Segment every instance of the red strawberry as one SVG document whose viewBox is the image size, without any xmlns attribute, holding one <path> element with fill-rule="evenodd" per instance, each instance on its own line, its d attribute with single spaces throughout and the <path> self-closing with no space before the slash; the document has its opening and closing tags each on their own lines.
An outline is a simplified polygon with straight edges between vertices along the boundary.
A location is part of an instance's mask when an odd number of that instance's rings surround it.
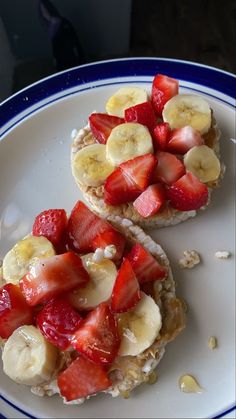
<svg viewBox="0 0 236 419">
<path fill-rule="evenodd" d="M 188 172 L 179 179 L 168 189 L 167 193 L 167 197 L 170 201 L 170 205 L 174 208 L 181 211 L 185 211 L 196 210 L 200 208 L 206 204 L 208 199 L 208 190 L 206 185 L 199 181 L 197 177 L 190 172 Z"/>
<path fill-rule="evenodd" d="M 3 286 L 0 290 L 0 338 L 7 339 L 14 331 L 14 330 L 23 325 L 28 325 L 33 324 L 33 313 L 32 308 L 28 306 L 18 286 L 10 283 Z"/>
<path fill-rule="evenodd" d="M 75 333 L 71 343 L 76 350 L 92 361 L 98 364 L 107 364 L 112 363 L 116 356 L 120 345 L 120 338 L 118 332 L 117 322 L 107 303 L 102 303 L 89 313 L 82 324 Z"/>
<path fill-rule="evenodd" d="M 135 158 L 127 161 L 121 164 L 107 179 L 105 183 L 105 188 L 104 199 L 107 204 L 112 205 L 118 205 L 132 201 L 137 198 L 140 194 L 148 185 L 157 162 L 157 158 L 150 153 Z"/>
<path fill-rule="evenodd" d="M 163 108 L 166 102 L 174 96 L 178 94 L 179 82 L 175 79 L 161 74 L 157 74 L 154 78 L 152 85 L 152 92 L 151 97 L 153 106 L 158 116 L 161 116 Z"/>
<path fill-rule="evenodd" d="M 140 284 L 155 280 L 162 279 L 167 276 L 167 269 L 160 264 L 153 256 L 138 243 L 133 246 L 133 247 L 129 253 L 128 253 L 127 257 Z"/>
<path fill-rule="evenodd" d="M 49 301 L 43 308 L 40 312 L 37 317 L 37 325 L 44 336 L 47 340 L 57 347 L 62 350 L 66 350 L 70 345 L 70 340 L 76 330 L 77 330 L 82 319 L 78 312 L 73 309 L 70 304 L 61 298 L 57 298 Z"/>
<path fill-rule="evenodd" d="M 165 122 L 161 123 L 160 123 L 154 128 L 153 135 L 153 140 L 154 146 L 156 150 L 165 150 L 167 149 L 168 139 L 169 141 L 170 128 L 169 124 Z"/>
<path fill-rule="evenodd" d="M 53 297 L 55 297 L 63 293 L 84 285 L 89 281 L 89 275 L 83 266 L 81 258 L 73 252 L 68 252 L 61 255 L 57 255 L 44 259 L 40 259 L 32 266 L 30 270 L 20 281 L 20 288 L 28 304 L 32 306 L 43 303 Z"/>
<path fill-rule="evenodd" d="M 125 237 L 121 233 L 114 229 L 109 231 L 108 230 L 101 233 L 97 235 L 94 239 L 92 243 L 92 246 L 94 251 L 98 248 L 102 248 L 103 250 L 106 246 L 111 245 L 115 245 L 116 249 L 116 253 L 113 258 L 113 260 L 117 262 L 118 261 L 122 258 L 125 246 L 126 241 Z"/>
<path fill-rule="evenodd" d="M 89 117 L 89 122 L 91 130 L 94 136 L 99 143 L 106 144 L 108 138 L 113 128 L 125 122 L 124 119 L 119 117 L 110 115 L 103 113 L 92 113 Z"/>
<path fill-rule="evenodd" d="M 87 397 L 100 391 L 106 390 L 108 388 L 112 385 L 103 366 L 95 364 L 86 359 L 80 356 L 70 364 L 68 368 L 59 374 L 57 380 L 58 386 L 60 390 L 60 394 L 68 401 L 74 400 Z"/>
<path fill-rule="evenodd" d="M 65 240 L 65 235 L 67 223 L 67 217 L 66 213 L 64 209 L 50 209 L 40 213 L 35 219 L 33 226 L 32 232 L 34 236 L 43 236 L 47 238 L 56 248 L 60 247 L 64 244 Z"/>
<path fill-rule="evenodd" d="M 92 241 L 98 234 L 108 230 L 113 230 L 113 227 L 107 222 L 96 215 L 82 202 L 78 201 L 72 211 L 68 221 L 68 239 L 70 247 L 81 253 L 85 253 L 89 252 L 93 250 Z"/>
<path fill-rule="evenodd" d="M 152 133 L 157 121 L 151 102 L 146 101 L 148 102 L 141 103 L 126 109 L 125 110 L 125 122 L 135 122 L 147 126 L 147 127 L 152 135 Z"/>
<path fill-rule="evenodd" d="M 139 284 L 131 265 L 128 259 L 124 259 L 122 264 L 118 272 L 115 284 L 113 290 L 111 300 L 111 307 L 113 312 L 120 313 L 125 312 L 134 307 L 139 301 L 141 297 Z"/>
<path fill-rule="evenodd" d="M 128 179 L 123 172 L 120 167 L 119 167 L 110 174 L 107 178 L 104 187 L 104 200 L 106 204 L 111 205 L 120 205 L 134 200 L 139 196 L 141 192 L 133 180 Z"/>
<path fill-rule="evenodd" d="M 186 126 L 182 128 L 174 129 L 170 134 L 168 144 L 168 151 L 178 154 L 184 154 L 190 149 L 195 146 L 203 145 L 204 141 L 199 132 L 190 126 Z"/>
<path fill-rule="evenodd" d="M 119 166 L 125 176 L 130 182 L 134 182 L 137 187 L 142 191 L 149 185 L 152 174 L 157 163 L 157 157 L 150 153 L 148 154 L 142 155 L 134 158 L 123 163 Z"/>
<path fill-rule="evenodd" d="M 136 210 L 141 216 L 145 218 L 156 214 L 163 205 L 165 202 L 166 198 L 166 194 L 165 190 L 164 185 L 156 183 L 158 184 L 151 185 L 134 201 L 133 205 Z"/>
<path fill-rule="evenodd" d="M 166 184 L 170 185 L 175 182 L 182 176 L 185 174 L 185 168 L 183 164 L 176 156 L 172 154 L 167 152 L 160 151 L 156 154 L 158 161 L 158 163 L 155 169 L 152 179 L 153 183 L 160 182 L 166 183 Z"/>
</svg>

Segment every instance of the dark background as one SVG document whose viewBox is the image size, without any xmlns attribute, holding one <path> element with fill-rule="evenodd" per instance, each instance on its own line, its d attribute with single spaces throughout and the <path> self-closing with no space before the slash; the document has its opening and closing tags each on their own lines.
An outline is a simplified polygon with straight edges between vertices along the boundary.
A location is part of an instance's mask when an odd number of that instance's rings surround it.
<svg viewBox="0 0 236 419">
<path fill-rule="evenodd" d="M 35 81 L 61 70 L 77 65 L 103 59 L 122 57 L 149 56 L 181 59 L 193 61 L 213 66 L 235 73 L 236 69 L 235 53 L 236 49 L 236 0 L 178 0 L 34 0 L 0 0 L 0 101 Z"/>
</svg>

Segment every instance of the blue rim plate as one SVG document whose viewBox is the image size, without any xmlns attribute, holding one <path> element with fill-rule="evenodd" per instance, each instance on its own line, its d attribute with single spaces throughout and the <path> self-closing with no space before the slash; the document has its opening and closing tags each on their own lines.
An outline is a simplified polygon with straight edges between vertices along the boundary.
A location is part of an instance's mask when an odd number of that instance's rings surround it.
<svg viewBox="0 0 236 419">
<path fill-rule="evenodd" d="M 78 93 L 95 88 L 93 87 L 114 85 L 120 83 L 130 83 L 134 82 L 146 83 L 151 82 L 153 75 L 157 73 L 162 73 L 177 78 L 185 89 L 189 88 L 193 91 L 195 85 L 198 86 L 196 90 L 231 108 L 235 108 L 236 77 L 233 74 L 211 67 L 192 62 L 171 59 L 157 58 L 141 58 L 133 58 L 102 61 L 84 65 L 61 72 L 39 81 L 15 94 L 6 100 L 1 104 L 0 121 L 0 141 L 7 134 L 23 121 L 38 111 L 47 106 Z M 10 398 L 0 395 L 2 403 L 10 406 L 13 412 L 16 411 L 28 417 L 33 418 L 32 414 L 15 405 Z M 211 418 L 218 418 L 227 415 L 235 409 L 235 405 L 225 407 L 221 412 L 213 412 Z"/>
</svg>

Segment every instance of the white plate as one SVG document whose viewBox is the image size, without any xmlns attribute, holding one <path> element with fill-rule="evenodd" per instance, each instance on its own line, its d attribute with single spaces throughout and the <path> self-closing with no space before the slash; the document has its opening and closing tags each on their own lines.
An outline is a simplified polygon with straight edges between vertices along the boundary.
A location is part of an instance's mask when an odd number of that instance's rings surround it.
<svg viewBox="0 0 236 419">
<path fill-rule="evenodd" d="M 176 60 L 136 58 L 132 59 L 114 60 L 87 65 L 60 73 L 37 83 L 22 91 L 3 103 L 1 107 L 0 154 L 0 227 L 1 246 L 0 257 L 20 238 L 30 231 L 35 215 L 44 209 L 63 207 L 69 212 L 81 196 L 73 180 L 70 169 L 70 134 L 73 128 L 84 126 L 92 110 L 103 111 L 106 100 L 120 85 L 134 83 L 150 90 L 152 77 L 158 72 L 179 78 L 181 92 L 193 92 L 202 94 L 210 103 L 222 132 L 221 146 L 223 159 L 227 168 L 221 188 L 214 192 L 210 207 L 195 218 L 179 225 L 151 232 L 152 236 L 160 241 L 170 258 L 178 288 L 178 294 L 187 300 L 189 307 L 186 330 L 172 343 L 168 345 L 166 353 L 158 369 L 158 382 L 151 386 L 144 385 L 137 389 L 129 400 L 113 399 L 106 395 L 93 398 L 82 406 L 65 406 L 59 397 L 39 398 L 31 394 L 29 389 L 15 384 L 3 374 L 1 366 L 0 381 L 1 396 L 0 409 L 5 417 L 112 418 L 194 418 L 226 416 L 226 411 L 232 410 L 235 403 L 235 280 L 234 276 L 235 256 L 234 240 L 235 224 L 234 200 L 235 164 L 235 144 L 230 138 L 235 138 L 234 125 L 235 120 L 234 101 L 231 92 L 235 91 L 235 79 L 233 75 L 210 67 Z M 178 387 L 178 378 L 185 373 L 193 374 L 204 389 L 203 394 L 183 394 Z M 178 268 L 178 261 L 184 249 L 195 249 L 201 254 L 202 262 L 192 270 L 183 271 Z M 228 250 L 233 254 L 228 260 L 217 260 L 214 253 L 218 250 Z M 211 352 L 206 342 L 211 335 L 217 336 L 219 347 Z"/>
</svg>

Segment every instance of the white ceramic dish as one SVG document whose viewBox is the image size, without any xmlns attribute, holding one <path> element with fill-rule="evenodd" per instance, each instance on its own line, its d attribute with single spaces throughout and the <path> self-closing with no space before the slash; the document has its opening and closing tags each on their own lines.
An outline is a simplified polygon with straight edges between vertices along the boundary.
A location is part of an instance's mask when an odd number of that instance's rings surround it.
<svg viewBox="0 0 236 419">
<path fill-rule="evenodd" d="M 95 397 L 82 406 L 65 406 L 59 397 L 39 398 L 31 394 L 29 388 L 16 385 L 4 375 L 0 365 L 0 407 L 3 417 L 72 418 L 181 418 L 226 417 L 228 413 L 232 416 L 235 403 L 235 211 L 234 203 L 235 161 L 235 126 L 234 93 L 235 77 L 228 73 L 199 64 L 175 60 L 138 58 L 132 59 L 114 60 L 87 65 L 60 73 L 37 83 L 22 91 L 3 103 L 1 107 L 0 152 L 0 258 L 20 238 L 30 231 L 34 216 L 42 210 L 50 208 L 64 208 L 69 211 L 81 196 L 73 180 L 70 169 L 70 134 L 73 128 L 84 126 L 90 113 L 94 110 L 103 112 L 106 99 L 122 84 L 136 83 L 150 91 L 152 77 L 158 72 L 180 79 L 181 92 L 194 92 L 203 95 L 213 108 L 222 133 L 221 147 L 223 159 L 227 168 L 221 188 L 214 192 L 210 207 L 195 218 L 177 226 L 150 232 L 152 236 L 160 241 L 169 256 L 178 286 L 178 294 L 185 298 L 189 307 L 186 330 L 169 346 L 158 370 L 159 381 L 153 386 L 143 385 L 134 392 L 129 400 L 107 396 Z M 178 378 L 185 373 L 191 373 L 196 377 L 204 390 L 202 394 L 185 394 L 178 389 Z M 184 249 L 195 249 L 201 254 L 202 262 L 192 270 L 183 271 L 178 268 L 178 261 Z M 215 256 L 216 250 L 229 250 L 233 256 L 226 260 L 218 260 Z M 212 334 L 217 337 L 219 345 L 213 352 L 208 348 L 207 341 Z"/>
</svg>

